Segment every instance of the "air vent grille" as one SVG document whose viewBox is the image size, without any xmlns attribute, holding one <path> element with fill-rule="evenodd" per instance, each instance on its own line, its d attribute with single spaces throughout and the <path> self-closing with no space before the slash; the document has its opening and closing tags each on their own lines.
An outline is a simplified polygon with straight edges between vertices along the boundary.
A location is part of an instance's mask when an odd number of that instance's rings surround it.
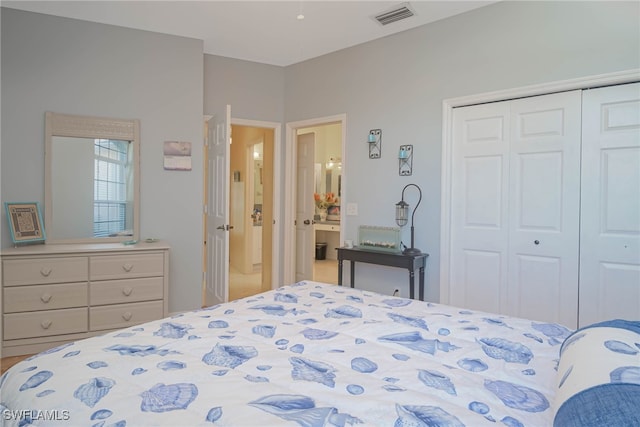
<svg viewBox="0 0 640 427">
<path fill-rule="evenodd" d="M 383 26 L 395 22 L 414 16 L 414 12 L 410 9 L 408 3 L 406 3 L 397 8 L 394 9 L 376 16 L 375 15 L 375 19 Z"/>
</svg>

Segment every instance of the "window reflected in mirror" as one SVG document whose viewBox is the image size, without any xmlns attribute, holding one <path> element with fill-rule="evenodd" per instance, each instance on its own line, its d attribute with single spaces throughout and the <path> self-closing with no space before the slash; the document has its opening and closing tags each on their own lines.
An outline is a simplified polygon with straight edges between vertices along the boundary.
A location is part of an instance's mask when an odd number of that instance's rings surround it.
<svg viewBox="0 0 640 427">
<path fill-rule="evenodd" d="M 93 237 L 111 237 L 120 235 L 133 236 L 132 216 L 133 200 L 133 195 L 129 184 L 132 180 L 130 141 L 100 139 L 94 140 L 95 156 L 93 180 L 94 185 L 93 198 L 94 207 L 93 214 Z"/>
<path fill-rule="evenodd" d="M 137 199 L 138 191 L 137 166 L 138 162 L 137 131 L 137 121 L 125 121 L 124 128 L 120 120 L 63 115 L 47 113 L 47 134 L 45 218 L 48 241 L 58 243 L 90 241 L 123 241 L 137 238 Z"/>
</svg>

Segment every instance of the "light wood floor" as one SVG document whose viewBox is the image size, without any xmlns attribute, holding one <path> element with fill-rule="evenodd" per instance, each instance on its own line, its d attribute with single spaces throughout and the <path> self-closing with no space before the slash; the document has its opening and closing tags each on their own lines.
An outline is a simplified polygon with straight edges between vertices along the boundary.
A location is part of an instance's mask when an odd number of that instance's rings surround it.
<svg viewBox="0 0 640 427">
<path fill-rule="evenodd" d="M 14 365 L 26 358 L 30 357 L 32 355 L 21 355 L 19 356 L 12 356 L 6 357 L 1 359 L 0 364 L 1 370 L 0 374 L 4 374 L 4 372 Z"/>
<path fill-rule="evenodd" d="M 229 300 L 231 301 L 260 293 L 261 289 L 260 283 L 261 279 L 261 272 L 250 274 L 242 274 L 231 269 L 230 274 L 230 279 Z M 316 260 L 314 263 L 314 276 L 313 280 L 326 283 L 337 284 L 337 260 Z M 31 355 L 24 355 L 20 356 L 13 356 L 2 358 L 0 362 L 1 373 L 3 373 L 11 367 Z"/>
<path fill-rule="evenodd" d="M 229 300 L 231 301 L 260 293 L 261 291 L 260 283 L 261 279 L 261 273 L 243 274 L 232 268 L 230 269 L 229 290 Z M 316 260 L 314 263 L 314 276 L 313 280 L 326 283 L 334 284 L 338 284 L 337 260 Z"/>
</svg>

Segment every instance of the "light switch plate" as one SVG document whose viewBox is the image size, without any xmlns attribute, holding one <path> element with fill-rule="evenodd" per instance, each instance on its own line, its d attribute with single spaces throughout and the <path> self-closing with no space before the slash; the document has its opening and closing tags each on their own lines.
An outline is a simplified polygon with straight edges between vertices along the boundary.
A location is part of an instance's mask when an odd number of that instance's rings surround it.
<svg viewBox="0 0 640 427">
<path fill-rule="evenodd" d="M 357 203 L 347 203 L 346 212 L 347 215 L 352 216 L 358 215 L 358 207 Z"/>
</svg>

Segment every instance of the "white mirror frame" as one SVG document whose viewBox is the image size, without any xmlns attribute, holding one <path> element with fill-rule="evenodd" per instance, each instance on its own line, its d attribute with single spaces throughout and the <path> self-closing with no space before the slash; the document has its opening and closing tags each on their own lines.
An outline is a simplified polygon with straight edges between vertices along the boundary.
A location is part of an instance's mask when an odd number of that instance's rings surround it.
<svg viewBox="0 0 640 427">
<path fill-rule="evenodd" d="M 72 115 L 46 112 L 45 118 L 45 230 L 53 223 L 52 176 L 52 140 L 54 136 L 100 139 L 107 139 L 131 141 L 132 145 L 134 170 L 133 175 L 134 180 L 133 189 L 134 196 L 133 219 L 133 236 L 105 237 L 92 237 L 76 239 L 47 239 L 46 243 L 105 243 L 120 242 L 139 239 L 139 214 L 140 208 L 139 203 L 140 173 L 139 169 L 140 159 L 140 127 L 139 120 L 131 119 L 119 119 Z M 55 233 L 48 234 L 48 238 Z"/>
</svg>

